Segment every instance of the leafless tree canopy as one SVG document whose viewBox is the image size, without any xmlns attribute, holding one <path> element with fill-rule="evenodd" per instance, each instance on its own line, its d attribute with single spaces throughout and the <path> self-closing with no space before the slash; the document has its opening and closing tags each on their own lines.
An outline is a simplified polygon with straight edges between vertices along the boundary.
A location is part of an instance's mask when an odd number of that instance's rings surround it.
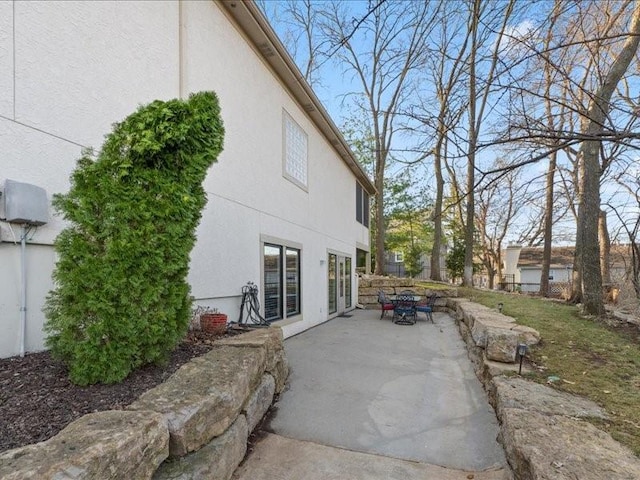
<svg viewBox="0 0 640 480">
<path fill-rule="evenodd" d="M 576 242 L 573 300 L 583 302 L 588 312 L 602 313 L 602 278 L 599 243 L 609 243 L 608 235 L 597 225 L 601 210 L 608 213 L 611 238 L 633 244 L 640 207 L 637 198 L 640 92 L 638 45 L 640 38 L 640 8 L 638 0 L 456 0 L 421 2 L 382 0 L 356 3 L 305 0 L 264 3 L 306 78 L 330 101 L 340 98 L 343 123 L 357 110 L 367 115 L 360 138 L 373 138 L 371 156 L 375 184 L 381 193 L 374 205 L 376 268 L 381 274 L 385 238 L 383 196 L 386 178 L 406 168 L 417 178 L 424 178 L 432 193 L 434 239 L 431 260 L 432 277 L 439 280 L 441 245 L 463 238 L 466 246 L 464 283 L 473 284 L 473 264 L 481 260 L 490 278 L 499 278 L 503 243 L 511 241 L 544 246 L 545 256 L 540 293 L 548 294 L 548 272 L 551 247 L 556 242 Z M 340 88 L 327 87 L 331 79 L 340 78 Z"/>
</svg>

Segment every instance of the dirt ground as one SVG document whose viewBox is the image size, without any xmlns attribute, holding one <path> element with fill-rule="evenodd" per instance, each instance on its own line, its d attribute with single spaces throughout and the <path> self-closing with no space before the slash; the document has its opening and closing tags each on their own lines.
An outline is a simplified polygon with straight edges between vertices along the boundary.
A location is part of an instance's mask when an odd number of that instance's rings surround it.
<svg viewBox="0 0 640 480">
<path fill-rule="evenodd" d="M 99 384 L 81 388 L 70 382 L 64 365 L 54 360 L 48 352 L 28 354 L 23 357 L 12 357 L 0 360 L 0 452 L 49 439 L 74 420 L 86 414 L 99 411 L 123 409 L 147 390 L 163 382 L 182 365 L 194 357 L 209 351 L 218 336 L 199 331 L 190 333 L 186 338 L 172 353 L 167 364 L 162 366 L 149 365 L 134 372 L 121 383 L 110 385 Z"/>
</svg>

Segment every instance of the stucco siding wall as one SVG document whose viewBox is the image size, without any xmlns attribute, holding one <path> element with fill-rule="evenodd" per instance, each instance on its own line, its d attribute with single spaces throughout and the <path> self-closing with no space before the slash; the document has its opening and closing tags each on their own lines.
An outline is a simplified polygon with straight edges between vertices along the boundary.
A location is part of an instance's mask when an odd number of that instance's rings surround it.
<svg viewBox="0 0 640 480">
<path fill-rule="evenodd" d="M 0 115 L 11 117 L 13 116 L 13 73 L 14 69 L 13 54 L 13 3 L 9 2 L 0 2 Z"/>
<path fill-rule="evenodd" d="M 243 36 L 213 1 L 183 2 L 64 2 L 0 2 L 0 187 L 7 178 L 44 187 L 48 195 L 69 190 L 69 177 L 83 147 L 99 148 L 112 123 L 121 120 L 138 106 L 154 99 L 169 99 L 200 90 L 216 90 L 220 99 L 226 131 L 224 151 L 204 182 L 209 201 L 200 224 L 189 277 L 193 294 L 200 303 L 218 307 L 236 321 L 242 286 L 248 281 L 257 282 L 262 292 L 261 265 L 261 235 L 296 243 L 302 247 L 303 313 L 284 332 L 295 333 L 327 319 L 327 271 L 326 258 L 328 249 L 351 256 L 355 267 L 355 241 L 368 245 L 367 230 L 355 222 L 355 177 Z M 45 319 L 41 310 L 47 293 L 52 287 L 51 274 L 54 262 L 53 241 L 65 224 L 52 213 L 49 223 L 30 234 L 28 248 L 28 315 L 27 350 L 40 350 L 44 345 L 41 329 Z M 0 339 L 0 356 L 16 355 L 19 320 L 20 249 L 13 244 L 14 236 L 6 222 L 0 222 L 0 261 L 3 266 L 0 281 L 0 330 L 14 332 Z M 308 187 L 305 191 L 282 176 L 282 113 L 284 108 L 308 134 Z M 19 243 L 19 227 L 14 226 L 15 238 Z"/>
<path fill-rule="evenodd" d="M 211 2 L 191 2 L 184 4 L 183 19 L 190 27 L 185 33 L 184 41 L 186 45 L 184 82 L 187 92 L 212 89 L 219 94 L 227 134 L 224 150 L 205 183 L 207 189 L 221 196 L 246 205 L 256 205 L 262 211 L 277 217 L 286 217 L 288 221 L 302 225 L 313 224 L 323 230 L 328 224 L 319 224 L 322 214 L 311 206 L 321 196 L 328 200 L 331 195 L 341 198 L 340 189 L 327 191 L 328 184 L 321 175 L 347 175 L 351 181 L 352 176 L 342 162 L 337 161 L 336 154 L 266 66 L 225 17 L 219 7 Z M 304 190 L 282 176 L 282 112 L 284 108 L 308 135 L 309 162 L 308 167 L 308 192 Z M 349 205 L 355 215 L 355 180 L 353 180 L 353 205 Z M 243 182 L 228 182 L 229 178 L 243 178 Z"/>
<path fill-rule="evenodd" d="M 15 2 L 15 72 L 16 120 L 83 145 L 99 147 L 111 124 L 122 119 L 138 105 L 159 98 L 169 98 L 176 95 L 178 82 L 178 51 L 177 47 L 178 9 L 174 2 L 127 2 L 124 6 L 116 2 Z"/>
<path fill-rule="evenodd" d="M 185 33 L 184 85 L 187 92 L 213 88 L 220 97 L 226 132 L 225 146 L 217 164 L 212 167 L 205 184 L 210 199 L 198 232 L 199 241 L 194 251 L 190 276 L 194 295 L 200 302 L 217 306 L 235 320 L 238 314 L 241 288 L 248 280 L 257 283 L 262 291 L 261 252 L 261 235 L 300 245 L 302 249 L 302 296 L 303 315 L 294 318 L 297 324 L 284 326 L 285 335 L 324 321 L 327 317 L 327 284 L 326 259 L 328 249 L 350 255 L 355 266 L 355 242 L 363 236 L 355 218 L 355 178 L 303 111 L 283 88 L 267 66 L 244 40 L 219 7 L 210 1 L 183 4 L 183 19 L 190 27 Z M 295 120 L 308 135 L 308 185 L 306 191 L 283 176 L 283 109 Z"/>
<path fill-rule="evenodd" d="M 0 139 L 3 154 L 0 181 L 9 178 L 45 187 L 48 194 L 67 191 L 68 179 L 84 146 L 99 149 L 113 122 L 121 120 L 139 105 L 157 98 L 172 98 L 178 94 L 178 10 L 176 4 L 168 2 L 128 2 L 119 4 L 112 2 L 0 2 Z M 63 225 L 58 219 L 52 217 L 52 223 L 39 229 L 37 241 L 50 243 Z"/>
<path fill-rule="evenodd" d="M 53 192 L 61 192 L 68 189 L 68 178 L 73 168 L 74 160 L 79 155 L 79 147 L 63 140 L 0 117 L 0 186 L 6 178 L 38 185 L 46 189 L 49 201 Z M 27 333 L 25 337 L 26 351 L 42 350 L 45 346 L 41 330 L 45 320 L 42 308 L 46 294 L 53 286 L 51 278 L 54 252 L 51 245 L 63 224 L 60 219 L 50 214 L 49 223 L 29 232 L 26 251 L 28 284 L 27 291 Z M 8 356 L 19 353 L 20 301 L 21 270 L 20 261 L 20 246 L 21 226 L 0 222 L 0 332 L 0 357 Z M 0 219 L 5 217 L 4 202 L 0 197 Z"/>
<path fill-rule="evenodd" d="M 20 313 L 21 287 L 20 279 L 21 259 L 20 244 L 15 245 L 10 243 L 0 243 L 0 263 L 2 270 L 0 277 L 0 326 L 2 333 L 0 337 L 0 353 L 2 357 L 16 354 L 20 352 L 20 329 L 21 317 Z M 55 260 L 55 253 L 49 245 L 31 245 L 27 248 L 26 263 L 27 278 L 29 287 L 27 291 L 27 319 L 25 337 L 25 351 L 36 351 L 44 349 L 44 338 L 42 332 L 45 319 L 41 310 L 44 299 L 50 288 L 50 273 L 53 268 Z M 21 228 L 17 227 L 15 234 L 19 236 Z"/>
<path fill-rule="evenodd" d="M 74 168 L 76 159 L 80 156 L 81 148 L 77 145 L 22 124 L 17 123 L 4 118 L 0 118 L 0 149 L 1 153 L 0 164 L 0 186 L 4 186 L 4 180 L 9 179 L 34 184 L 46 189 L 50 201 L 52 194 L 67 191 L 69 187 L 69 178 Z M 50 208 L 49 222 L 37 229 L 33 236 L 33 241 L 41 243 L 51 243 L 64 224 L 61 218 L 54 215 Z M 13 240 L 8 224 L 0 221 L 0 239 L 5 240 Z M 4 218 L 4 201 L 0 199 L 0 218 Z"/>
</svg>

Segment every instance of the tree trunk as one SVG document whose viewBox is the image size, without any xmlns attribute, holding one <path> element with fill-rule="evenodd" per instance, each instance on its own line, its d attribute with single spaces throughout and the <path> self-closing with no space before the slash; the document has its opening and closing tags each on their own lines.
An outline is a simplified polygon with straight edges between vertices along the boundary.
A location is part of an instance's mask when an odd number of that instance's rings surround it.
<svg viewBox="0 0 640 480">
<path fill-rule="evenodd" d="M 636 298 L 640 299 L 640 244 L 637 244 L 635 234 L 631 239 L 631 243 L 630 247 L 632 258 L 632 281 L 636 295 Z M 633 231 L 637 233 L 637 228 Z"/>
<path fill-rule="evenodd" d="M 436 281 L 442 281 L 441 271 L 442 267 L 441 262 L 442 236 L 442 211 L 444 183 L 442 175 L 442 167 L 439 148 L 437 146 L 434 157 L 434 165 L 436 181 L 436 194 L 433 219 L 434 221 L 434 240 L 431 255 L 430 267 L 431 265 L 430 279 Z"/>
<path fill-rule="evenodd" d="M 582 275 L 583 271 L 582 266 L 582 256 L 581 247 L 583 244 L 583 233 L 579 225 L 580 218 L 579 213 L 576 216 L 576 242 L 574 254 L 574 260 L 571 283 L 571 292 L 569 301 L 573 303 L 581 303 L 583 295 L 582 282 Z M 583 196 L 583 182 L 582 178 L 584 174 L 584 164 L 583 159 L 579 157 L 577 160 L 577 194 L 578 206 L 583 204 L 582 196 Z"/>
<path fill-rule="evenodd" d="M 598 243 L 598 220 L 600 208 L 600 194 L 599 187 L 601 171 L 599 160 L 600 141 L 590 140 L 583 142 L 582 154 L 584 162 L 582 202 L 579 206 L 579 218 L 578 227 L 582 234 L 581 238 L 582 242 L 579 255 L 582 274 L 582 302 L 586 313 L 594 315 L 600 315 L 605 312 L 602 295 L 602 279 L 600 267 L 600 255 Z M 578 252 L 578 244 L 575 251 Z"/>
<path fill-rule="evenodd" d="M 600 256 L 600 261 L 602 276 L 602 282 L 606 285 L 611 284 L 610 259 L 610 239 L 607 224 L 607 215 L 605 211 L 601 210 L 599 213 L 599 234 Z"/>
<path fill-rule="evenodd" d="M 375 243 L 376 247 L 375 258 L 375 269 L 374 273 L 377 275 L 384 275 L 385 271 L 385 263 L 384 258 L 385 254 L 384 241 L 385 236 L 384 213 L 384 204 L 383 200 L 384 184 L 384 177 L 383 173 L 376 174 L 375 182 L 375 186 L 377 190 L 376 213 L 376 228 Z M 383 168 L 381 172 L 385 172 Z"/>
<path fill-rule="evenodd" d="M 549 159 L 549 164 L 546 178 L 543 238 L 544 243 L 543 250 L 542 268 L 540 282 L 540 287 L 539 294 L 544 297 L 549 297 L 549 273 L 551 260 L 552 238 L 553 233 L 554 189 L 555 172 L 557 164 L 557 152 L 553 152 Z M 550 92 L 554 82 L 553 73 L 554 70 L 550 62 L 546 60 L 544 65 L 545 81 L 545 92 L 546 112 L 547 120 L 551 128 L 555 127 L 554 117 L 551 102 Z M 544 48 L 548 49 L 552 41 L 553 33 L 553 28 L 556 24 L 558 16 L 558 10 L 559 4 L 556 0 L 550 19 L 550 27 L 545 42 Z"/>
<path fill-rule="evenodd" d="M 539 294 L 544 297 L 549 297 L 549 275 L 551 258 L 552 238 L 553 214 L 554 206 L 553 202 L 554 198 L 554 181 L 557 159 L 557 155 L 554 151 L 549 160 L 549 165 L 546 178 L 545 207 L 544 226 L 544 241 L 542 267 L 540 282 L 540 287 Z"/>
<path fill-rule="evenodd" d="M 496 272 L 496 268 L 491 267 L 493 268 L 486 269 L 488 270 L 488 289 L 493 290 L 494 288 Z"/>
<path fill-rule="evenodd" d="M 503 272 L 502 263 L 502 246 L 501 248 L 502 243 L 498 243 L 497 254 L 497 269 L 496 273 L 498 281 L 499 282 L 503 281 L 502 280 L 502 270 Z"/>
<path fill-rule="evenodd" d="M 640 1 L 636 1 L 630 27 L 630 34 L 620 52 L 615 59 L 610 70 L 599 89 L 595 93 L 591 101 L 587 115 L 586 136 L 591 139 L 583 142 L 580 151 L 584 164 L 581 185 L 582 194 L 578 212 L 576 252 L 576 260 L 579 260 L 582 273 L 582 289 L 584 310 L 586 314 L 601 315 L 605 312 L 602 291 L 602 277 L 600 267 L 600 254 L 598 244 L 598 220 L 600 209 L 600 194 L 599 187 L 601 172 L 599 154 L 601 141 L 596 138 L 604 131 L 610 107 L 610 101 L 617 85 L 636 54 L 640 40 Z"/>
<path fill-rule="evenodd" d="M 476 72 L 475 67 L 477 51 L 477 31 L 479 12 L 479 1 L 475 0 L 473 7 L 473 17 L 471 21 L 471 37 L 472 41 L 469 62 L 469 123 L 467 163 L 466 221 L 464 233 L 465 252 L 464 263 L 463 280 L 462 284 L 466 287 L 473 287 L 474 234 L 475 206 L 474 198 L 475 192 L 475 152 L 477 139 L 476 124 L 476 102 L 477 98 L 476 85 Z"/>
<path fill-rule="evenodd" d="M 474 200 L 475 176 L 475 142 L 471 141 L 469 147 L 467 173 L 466 218 L 464 243 L 465 243 L 464 271 L 463 276 L 463 286 L 468 287 L 473 287 L 473 271 L 474 249 L 474 236 L 475 204 Z"/>
</svg>

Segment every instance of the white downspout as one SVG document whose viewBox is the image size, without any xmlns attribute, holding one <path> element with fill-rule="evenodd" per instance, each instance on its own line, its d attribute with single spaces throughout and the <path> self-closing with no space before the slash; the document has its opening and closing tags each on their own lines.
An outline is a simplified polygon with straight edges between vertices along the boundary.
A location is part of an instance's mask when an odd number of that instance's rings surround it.
<svg viewBox="0 0 640 480">
<path fill-rule="evenodd" d="M 23 223 L 21 234 L 21 293 L 20 316 L 20 357 L 24 357 L 25 353 L 25 339 L 27 315 L 27 299 L 26 295 L 27 287 L 26 253 L 27 225 Z"/>
</svg>

